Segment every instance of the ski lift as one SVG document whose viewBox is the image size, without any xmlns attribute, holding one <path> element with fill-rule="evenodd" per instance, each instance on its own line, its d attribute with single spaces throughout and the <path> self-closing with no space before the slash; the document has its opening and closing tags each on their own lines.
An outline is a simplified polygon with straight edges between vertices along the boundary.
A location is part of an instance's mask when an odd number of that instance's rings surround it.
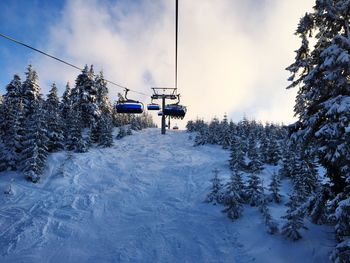
<svg viewBox="0 0 350 263">
<path fill-rule="evenodd" d="M 120 97 L 116 105 L 116 109 L 117 113 L 137 114 L 139 114 L 143 112 L 143 107 L 144 109 L 143 103 L 140 102 L 135 100 L 131 100 L 127 98 L 127 94 L 129 90 L 130 89 L 125 89 L 125 99 Z"/>
<path fill-rule="evenodd" d="M 151 103 L 147 105 L 147 109 L 150 110 L 155 110 L 153 111 L 160 110 L 160 108 L 159 104 L 153 103 L 153 98 L 151 102 Z"/>
<path fill-rule="evenodd" d="M 179 105 L 180 99 L 180 95 L 177 95 L 178 99 L 178 102 L 174 104 L 170 104 L 166 105 L 164 109 L 163 110 L 163 114 L 167 116 L 169 116 L 173 118 L 177 118 L 182 119 L 184 118 L 187 110 L 185 106 L 181 105 Z"/>
</svg>

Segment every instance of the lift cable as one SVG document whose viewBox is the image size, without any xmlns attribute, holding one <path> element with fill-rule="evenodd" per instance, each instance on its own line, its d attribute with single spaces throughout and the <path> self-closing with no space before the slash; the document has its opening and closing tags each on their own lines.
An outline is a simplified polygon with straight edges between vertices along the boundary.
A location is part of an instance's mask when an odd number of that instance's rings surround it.
<svg viewBox="0 0 350 263">
<path fill-rule="evenodd" d="M 177 84 L 178 64 L 177 66 L 178 62 L 178 0 L 176 0 L 176 4 L 175 21 L 176 19 L 175 28 L 175 89 L 177 89 Z"/>
<path fill-rule="evenodd" d="M 44 55 L 56 60 L 67 65 L 76 69 L 82 71 L 83 69 L 79 67 L 64 60 L 49 54 L 31 46 L 8 36 L 4 35 L 0 33 L 1 38 L 2 37 L 18 44 L 26 47 Z M 149 97 L 150 95 L 137 91 L 133 90 L 121 85 L 109 80 L 105 79 L 104 80 L 109 83 L 125 90 L 128 90 L 135 93 Z"/>
</svg>

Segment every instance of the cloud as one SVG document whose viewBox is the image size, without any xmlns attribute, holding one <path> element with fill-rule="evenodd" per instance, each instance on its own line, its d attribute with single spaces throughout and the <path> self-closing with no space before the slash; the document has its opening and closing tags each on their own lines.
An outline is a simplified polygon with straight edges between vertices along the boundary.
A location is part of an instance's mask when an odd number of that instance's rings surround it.
<svg viewBox="0 0 350 263">
<path fill-rule="evenodd" d="M 298 46 L 299 40 L 293 35 L 299 19 L 313 4 L 314 0 L 266 0 L 262 1 L 250 0 L 243 1 L 235 0 L 196 0 L 194 1 L 179 1 L 179 58 L 178 87 L 184 104 L 188 106 L 187 120 L 202 117 L 208 120 L 215 116 L 221 117 L 226 111 L 232 119 L 240 119 L 245 112 L 249 117 L 263 120 L 291 122 L 293 118 L 293 107 L 295 91 L 286 91 L 288 73 L 283 69 L 293 61 L 294 51 Z M 150 86 L 174 86 L 174 1 L 163 0 L 155 1 L 150 0 L 126 1 L 71 0 L 66 2 L 61 19 L 50 28 L 50 33 L 46 46 L 48 51 L 81 66 L 85 64 L 94 64 L 96 70 L 103 69 L 106 77 L 121 84 L 142 92 L 150 93 Z M 79 72 L 43 57 L 35 57 L 35 65 L 41 77 L 42 86 L 46 93 L 50 82 L 55 81 L 60 84 L 62 93 L 65 80 L 73 82 Z M 120 90 L 110 85 L 110 93 L 112 100 Z M 150 99 L 134 95 L 147 103 Z"/>
</svg>

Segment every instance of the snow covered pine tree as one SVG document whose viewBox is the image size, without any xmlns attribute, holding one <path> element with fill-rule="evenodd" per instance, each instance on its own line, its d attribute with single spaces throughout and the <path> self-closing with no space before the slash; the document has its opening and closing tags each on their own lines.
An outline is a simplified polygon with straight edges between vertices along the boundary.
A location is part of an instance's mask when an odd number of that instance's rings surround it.
<svg viewBox="0 0 350 263">
<path fill-rule="evenodd" d="M 294 110 L 299 119 L 293 128 L 293 138 L 302 142 L 306 146 L 310 146 L 317 153 L 320 163 L 327 169 L 327 176 L 331 179 L 333 192 L 341 196 L 338 200 L 337 226 L 345 218 L 349 218 L 349 208 L 342 211 L 345 206 L 340 204 L 348 203 L 350 198 L 348 189 L 350 182 L 350 149 L 349 145 L 350 137 L 350 87 L 349 83 L 350 71 L 350 0 L 317 0 L 312 13 L 307 13 L 300 21 L 296 33 L 302 40 L 301 46 L 296 52 L 295 62 L 287 68 L 293 74 L 290 78 L 292 84 L 288 87 L 299 87 L 296 103 Z M 341 229 L 344 234 L 341 240 L 341 248 L 337 248 L 332 256 L 332 260 L 336 262 L 350 262 L 350 238 L 348 234 L 350 230 L 350 223 Z M 308 42 L 313 37 L 317 43 L 311 49 Z"/>
<path fill-rule="evenodd" d="M 211 172 L 213 172 L 213 177 L 211 180 L 212 184 L 211 191 L 207 196 L 204 202 L 213 203 L 214 205 L 222 203 L 223 199 L 223 195 L 222 191 L 223 185 L 220 178 L 219 177 L 219 170 L 217 169 L 215 169 Z"/>
</svg>

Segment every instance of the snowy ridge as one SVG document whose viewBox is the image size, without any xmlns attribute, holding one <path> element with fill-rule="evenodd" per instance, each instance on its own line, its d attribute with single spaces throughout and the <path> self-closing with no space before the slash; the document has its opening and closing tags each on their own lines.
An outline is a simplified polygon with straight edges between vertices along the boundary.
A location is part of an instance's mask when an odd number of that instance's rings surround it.
<svg viewBox="0 0 350 263">
<path fill-rule="evenodd" d="M 181 131 L 171 131 L 162 137 L 158 129 L 148 129 L 116 141 L 112 148 L 95 148 L 86 153 L 76 154 L 61 152 L 50 155 L 47 167 L 39 185 L 26 182 L 20 173 L 6 172 L 0 173 L 0 189 L 7 189 L 10 184 L 13 194 L 9 195 L 1 194 L 0 219 L 0 262 L 7 262 L 328 262 L 329 240 L 331 236 L 329 227 L 310 225 L 304 239 L 296 243 L 292 243 L 279 236 L 270 236 L 264 231 L 260 213 L 255 209 L 245 208 L 242 218 L 232 222 L 220 211 L 221 207 L 209 205 L 203 202 L 210 186 L 211 171 L 215 168 L 220 169 L 220 175 L 227 179 L 230 175 L 228 164 L 229 152 L 212 145 L 193 147 L 193 141 L 188 140 L 188 134 Z M 279 206 L 271 206 L 272 214 L 276 218 L 283 214 Z M 264 170 L 264 184 L 268 182 L 273 168 Z M 287 192 L 290 186 L 283 184 L 283 193 Z"/>
</svg>

